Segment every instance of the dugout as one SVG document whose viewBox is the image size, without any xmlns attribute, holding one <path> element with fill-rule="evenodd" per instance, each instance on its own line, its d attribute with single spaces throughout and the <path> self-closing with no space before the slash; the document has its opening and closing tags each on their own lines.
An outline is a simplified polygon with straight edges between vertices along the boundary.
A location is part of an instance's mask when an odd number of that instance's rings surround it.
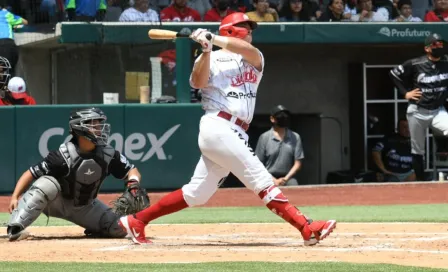
<svg viewBox="0 0 448 272">
<path fill-rule="evenodd" d="M 340 126 L 332 120 L 327 119 L 321 120 L 320 146 L 321 152 L 321 176 L 314 183 L 324 183 L 328 172 L 348 169 L 359 171 L 368 169 L 367 139 L 371 137 L 364 129 L 368 122 L 364 109 L 365 104 L 374 105 L 369 111 L 381 115 L 381 129 L 393 129 L 396 113 L 402 112 L 403 108 L 379 103 L 367 103 L 363 93 L 366 85 L 380 95 L 394 93 L 387 75 L 388 68 L 410 58 L 422 54 L 423 40 L 432 30 L 448 37 L 448 29 L 440 24 L 423 23 L 351 24 L 337 23 L 262 23 L 254 36 L 254 43 L 263 51 L 266 61 L 266 70 L 257 96 L 256 119 L 268 120 L 266 116 L 273 105 L 282 104 L 294 113 L 303 115 L 316 113 L 335 118 L 342 124 L 342 149 L 340 142 Z M 194 56 L 194 43 L 185 40 L 152 42 L 147 36 L 147 30 L 161 27 L 148 24 L 84 23 L 62 23 L 59 44 L 41 42 L 20 48 L 25 65 L 22 71 L 33 94 L 39 104 L 102 103 L 103 92 L 119 93 L 120 103 L 139 103 L 139 99 L 131 98 L 126 90 L 126 72 L 141 72 L 151 74 L 148 83 L 155 92 L 154 81 L 164 95 L 174 95 L 181 102 L 190 102 L 192 92 L 187 80 Z M 176 49 L 176 70 L 170 74 L 161 63 L 159 68 L 153 68 L 154 58 L 164 51 Z M 164 23 L 162 28 L 171 30 L 192 29 L 199 27 L 217 30 L 217 23 L 194 23 L 190 24 Z M 366 66 L 388 66 L 375 70 L 364 71 Z M 306 161 L 310 155 L 304 141 Z M 396 98 L 392 104 L 400 104 Z M 428 171 L 432 170 L 428 164 Z"/>
</svg>

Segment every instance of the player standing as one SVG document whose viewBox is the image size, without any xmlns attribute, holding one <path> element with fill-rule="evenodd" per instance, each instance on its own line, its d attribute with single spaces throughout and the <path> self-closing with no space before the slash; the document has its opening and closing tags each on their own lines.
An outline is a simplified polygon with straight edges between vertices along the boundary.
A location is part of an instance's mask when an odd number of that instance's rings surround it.
<svg viewBox="0 0 448 272">
<path fill-rule="evenodd" d="M 200 122 L 200 129 L 198 143 L 202 154 L 190 182 L 180 189 L 165 196 L 156 204 L 133 215 L 120 218 L 120 223 L 132 238 L 134 242 L 140 244 L 151 242 L 145 238 L 144 228 L 151 221 L 161 216 L 179 211 L 185 208 L 205 204 L 220 186 L 220 181 L 231 172 L 241 180 L 247 188 L 253 191 L 261 198 L 268 208 L 300 231 L 304 240 L 304 245 L 314 245 L 329 235 L 336 226 L 336 221 L 312 221 L 302 214 L 297 208 L 290 204 L 286 197 L 279 188 L 274 185 L 273 178 L 248 145 L 248 136 L 246 132 L 253 117 L 258 86 L 262 77 L 264 69 L 264 59 L 262 54 L 258 49 L 251 45 L 252 37 L 252 32 L 258 25 L 249 19 L 247 15 L 238 12 L 227 16 L 222 21 L 219 30 L 221 35 L 215 35 L 204 29 L 198 29 L 193 32 L 192 36 L 195 41 L 201 44 L 203 52 L 196 60 L 190 79 L 193 88 L 202 89 L 202 102 L 205 113 Z M 223 49 L 212 52 L 213 44 Z"/>
<path fill-rule="evenodd" d="M 444 53 L 444 42 L 440 34 L 434 33 L 425 38 L 425 55 L 417 58 L 411 59 L 398 66 L 390 71 L 391 78 L 399 90 L 409 102 L 407 110 L 407 116 L 410 132 L 413 162 L 413 168 L 419 181 L 425 180 L 424 173 L 424 162 L 426 130 L 428 126 L 444 135 L 448 135 L 448 114 L 445 109 L 444 104 L 448 96 L 448 58 Z"/>
</svg>

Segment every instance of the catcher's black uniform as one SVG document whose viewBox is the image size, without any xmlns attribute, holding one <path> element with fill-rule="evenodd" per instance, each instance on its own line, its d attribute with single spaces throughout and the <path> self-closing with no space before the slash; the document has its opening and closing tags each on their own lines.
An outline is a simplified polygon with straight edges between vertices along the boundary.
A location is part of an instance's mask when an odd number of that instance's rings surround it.
<svg viewBox="0 0 448 272">
<path fill-rule="evenodd" d="M 140 187 L 138 182 L 131 182 L 124 193 L 114 204 L 113 209 L 97 199 L 98 192 L 105 178 L 111 174 L 118 179 L 126 179 L 130 170 L 134 168 L 127 158 L 110 146 L 99 146 L 91 153 L 80 153 L 76 141 L 72 141 L 62 144 L 58 150 L 51 151 L 42 161 L 29 169 L 35 179 L 47 179 L 51 177 L 59 184 L 60 192 L 56 194 L 54 200 L 50 199 L 42 211 L 47 215 L 68 220 L 86 229 L 86 233 L 104 237 L 124 237 L 126 234 L 118 224 L 119 217 L 125 214 L 133 213 L 149 206 L 149 200 L 144 189 Z M 13 215 L 9 225 L 18 224 L 26 228 L 30 220 L 22 220 L 20 214 L 35 215 L 19 204 L 19 210 L 15 213 L 20 216 Z M 29 202 L 33 200 L 37 195 L 33 186 L 24 195 L 23 199 Z"/>
</svg>

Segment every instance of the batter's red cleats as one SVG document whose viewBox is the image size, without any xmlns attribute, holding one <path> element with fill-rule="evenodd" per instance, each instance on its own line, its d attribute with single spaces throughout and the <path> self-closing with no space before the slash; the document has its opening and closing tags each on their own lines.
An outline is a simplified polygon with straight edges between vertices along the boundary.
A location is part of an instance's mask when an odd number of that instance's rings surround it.
<svg viewBox="0 0 448 272">
<path fill-rule="evenodd" d="M 127 232 L 128 236 L 130 236 L 133 242 L 137 244 L 148 244 L 153 242 L 147 239 L 146 240 L 145 231 L 145 227 L 146 225 L 141 221 L 137 219 L 132 215 L 127 215 L 129 216 L 121 217 L 119 220 L 119 224 L 123 229 L 123 230 Z"/>
<path fill-rule="evenodd" d="M 327 221 L 313 221 L 309 223 L 309 225 L 304 227 L 302 231 L 302 235 L 304 240 L 304 245 L 307 246 L 311 246 L 315 245 L 321 241 L 322 240 L 329 236 L 329 235 L 336 227 L 336 221 L 334 220 L 329 220 Z"/>
</svg>

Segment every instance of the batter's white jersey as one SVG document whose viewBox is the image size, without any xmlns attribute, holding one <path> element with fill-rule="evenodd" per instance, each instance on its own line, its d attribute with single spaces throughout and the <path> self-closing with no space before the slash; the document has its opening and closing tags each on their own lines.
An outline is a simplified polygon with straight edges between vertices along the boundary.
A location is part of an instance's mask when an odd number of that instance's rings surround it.
<svg viewBox="0 0 448 272">
<path fill-rule="evenodd" d="M 202 101 L 203 109 L 207 111 L 220 110 L 225 111 L 239 118 L 248 124 L 252 121 L 256 100 L 257 90 L 263 74 L 264 66 L 264 58 L 261 52 L 259 52 L 262 59 L 262 71 L 260 72 L 253 66 L 244 60 L 241 55 L 227 51 L 221 50 L 211 51 L 210 76 L 207 87 L 202 90 Z"/>
</svg>

